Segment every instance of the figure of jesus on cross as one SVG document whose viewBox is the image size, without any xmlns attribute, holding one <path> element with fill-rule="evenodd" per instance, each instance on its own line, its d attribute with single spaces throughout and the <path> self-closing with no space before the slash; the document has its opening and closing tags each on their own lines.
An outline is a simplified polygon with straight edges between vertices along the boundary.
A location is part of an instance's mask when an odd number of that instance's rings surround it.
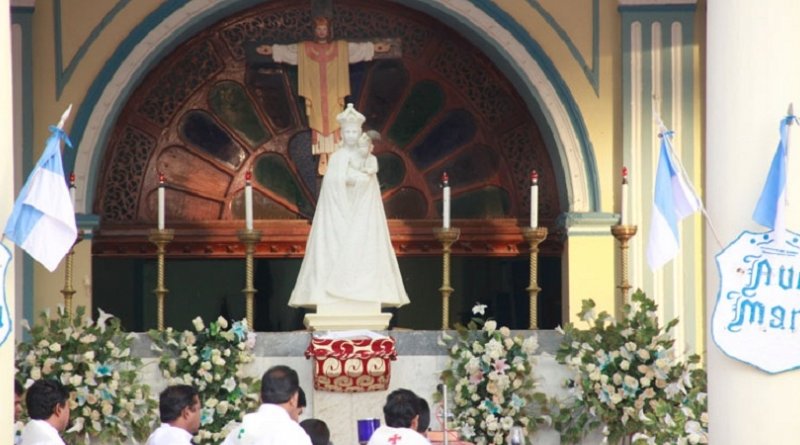
<svg viewBox="0 0 800 445">
<path fill-rule="evenodd" d="M 344 109 L 344 100 L 350 93 L 349 64 L 387 57 L 399 57 L 399 46 L 396 40 L 383 40 L 372 42 L 350 42 L 343 40 L 333 40 L 331 27 L 328 17 L 321 16 L 314 19 L 314 41 L 306 41 L 287 45 L 269 44 L 259 45 L 256 49 L 257 53 L 264 56 L 271 56 L 275 62 L 298 65 L 298 94 L 305 99 L 306 114 L 312 133 L 312 154 L 319 155 L 318 173 L 323 176 L 327 168 L 328 155 L 335 151 L 340 140 L 339 127 L 335 117 Z M 393 46 L 398 46 L 393 52 Z"/>
</svg>

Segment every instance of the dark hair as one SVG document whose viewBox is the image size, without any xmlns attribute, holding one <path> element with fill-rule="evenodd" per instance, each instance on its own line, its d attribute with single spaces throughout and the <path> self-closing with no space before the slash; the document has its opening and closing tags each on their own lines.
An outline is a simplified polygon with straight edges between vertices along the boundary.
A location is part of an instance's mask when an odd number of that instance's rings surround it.
<svg viewBox="0 0 800 445">
<path fill-rule="evenodd" d="M 430 410 L 428 402 L 423 398 L 420 397 L 418 400 L 418 413 L 419 417 L 418 422 L 417 431 L 421 433 L 425 433 L 430 425 Z"/>
<path fill-rule="evenodd" d="M 56 406 L 61 406 L 66 405 L 69 395 L 65 387 L 59 382 L 55 380 L 42 379 L 37 381 L 27 390 L 26 397 L 26 403 L 28 414 L 31 419 L 42 420 L 48 420 L 55 412 Z"/>
<path fill-rule="evenodd" d="M 16 396 L 22 396 L 24 392 L 24 388 L 23 386 L 18 380 L 14 379 L 14 392 Z"/>
<path fill-rule="evenodd" d="M 161 422 L 166 423 L 171 422 L 179 418 L 184 408 L 193 408 L 196 398 L 199 398 L 198 390 L 192 386 L 188 385 L 172 385 L 163 390 L 160 394 L 159 401 L 160 418 Z"/>
<path fill-rule="evenodd" d="M 307 419 L 300 422 L 300 425 L 310 437 L 312 445 L 329 445 L 330 433 L 329 429 L 324 421 L 317 419 Z"/>
<path fill-rule="evenodd" d="M 383 408 L 386 425 L 390 427 L 401 428 L 410 428 L 412 420 L 418 415 L 419 397 L 411 391 L 406 389 L 398 389 L 388 395 L 386 403 Z"/>
<path fill-rule="evenodd" d="M 281 404 L 290 400 L 299 390 L 299 380 L 296 371 L 287 366 L 282 365 L 278 365 L 272 367 L 263 374 L 261 384 L 261 394 L 262 402 L 268 404 Z"/>
<path fill-rule="evenodd" d="M 307 402 L 306 395 L 302 387 L 298 387 L 298 398 L 297 407 L 299 408 L 303 408 L 307 407 Z"/>
</svg>

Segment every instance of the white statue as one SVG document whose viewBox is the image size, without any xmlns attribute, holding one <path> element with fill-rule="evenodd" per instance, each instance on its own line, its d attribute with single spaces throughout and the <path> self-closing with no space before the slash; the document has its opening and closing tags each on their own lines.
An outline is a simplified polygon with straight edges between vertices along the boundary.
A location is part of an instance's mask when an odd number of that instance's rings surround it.
<svg viewBox="0 0 800 445">
<path fill-rule="evenodd" d="M 381 307 L 405 305 L 409 303 L 390 238 L 377 177 L 377 159 L 371 154 L 372 140 L 360 129 L 366 118 L 350 105 L 336 117 L 343 132 L 339 148 L 330 156 L 327 173 L 324 177 L 303 260 L 295 287 L 288 305 L 296 307 L 311 307 L 352 302 L 379 302 Z"/>
</svg>

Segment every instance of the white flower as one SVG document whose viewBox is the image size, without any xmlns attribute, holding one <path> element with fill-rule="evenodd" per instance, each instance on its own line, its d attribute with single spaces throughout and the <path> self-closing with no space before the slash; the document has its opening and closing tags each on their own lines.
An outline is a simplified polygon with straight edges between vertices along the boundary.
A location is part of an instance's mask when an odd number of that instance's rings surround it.
<svg viewBox="0 0 800 445">
<path fill-rule="evenodd" d="M 187 345 L 194 345 L 196 342 L 196 338 L 194 334 L 190 331 L 185 331 L 183 335 L 183 342 Z"/>
<path fill-rule="evenodd" d="M 233 377 L 229 377 L 224 380 L 224 382 L 222 386 L 225 390 L 229 392 L 233 392 L 236 387 L 236 381 Z"/>
<path fill-rule="evenodd" d="M 491 333 L 495 331 L 497 326 L 497 325 L 496 321 L 492 320 L 488 320 L 490 321 L 486 321 L 483 327 L 483 328 L 486 332 Z"/>
<path fill-rule="evenodd" d="M 484 315 L 487 307 L 487 305 L 478 303 L 477 303 L 473 306 L 472 311 L 473 315 Z"/>
<path fill-rule="evenodd" d="M 91 334 L 88 334 L 80 338 L 80 342 L 86 344 L 94 343 L 97 339 L 95 335 Z"/>
<path fill-rule="evenodd" d="M 95 357 L 95 353 L 94 350 L 89 350 L 83 354 L 83 358 L 88 361 L 93 361 Z"/>
<path fill-rule="evenodd" d="M 192 322 L 194 327 L 198 332 L 203 330 L 205 327 L 202 318 L 199 316 L 192 320 Z"/>
<path fill-rule="evenodd" d="M 72 420 L 72 427 L 71 427 L 65 432 L 70 433 L 74 433 L 83 431 L 84 427 L 85 419 L 82 417 L 78 417 Z"/>
<path fill-rule="evenodd" d="M 252 349 L 255 347 L 256 343 L 256 335 L 258 335 L 254 332 L 248 332 L 247 336 L 247 340 L 245 341 L 245 345 L 248 349 Z"/>
<path fill-rule="evenodd" d="M 229 325 L 228 326 L 228 322 L 224 317 L 220 316 L 219 317 L 217 320 L 217 323 L 221 330 L 222 329 L 227 329 Z"/>
<path fill-rule="evenodd" d="M 49 347 L 50 351 L 57 353 L 61 351 L 61 345 L 58 343 L 52 343 Z"/>
</svg>

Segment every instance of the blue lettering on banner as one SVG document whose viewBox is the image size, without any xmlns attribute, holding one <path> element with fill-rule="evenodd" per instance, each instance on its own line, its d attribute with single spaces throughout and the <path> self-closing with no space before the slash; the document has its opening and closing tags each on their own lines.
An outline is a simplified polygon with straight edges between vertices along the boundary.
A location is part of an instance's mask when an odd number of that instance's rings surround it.
<svg viewBox="0 0 800 445">
<path fill-rule="evenodd" d="M 721 350 L 729 356 L 771 373 L 800 368 L 800 235 L 787 230 L 779 236 L 772 232 L 763 233 L 743 232 L 721 252 L 716 257 L 720 275 L 720 288 L 711 321 L 711 333 L 714 341 Z"/>
</svg>

